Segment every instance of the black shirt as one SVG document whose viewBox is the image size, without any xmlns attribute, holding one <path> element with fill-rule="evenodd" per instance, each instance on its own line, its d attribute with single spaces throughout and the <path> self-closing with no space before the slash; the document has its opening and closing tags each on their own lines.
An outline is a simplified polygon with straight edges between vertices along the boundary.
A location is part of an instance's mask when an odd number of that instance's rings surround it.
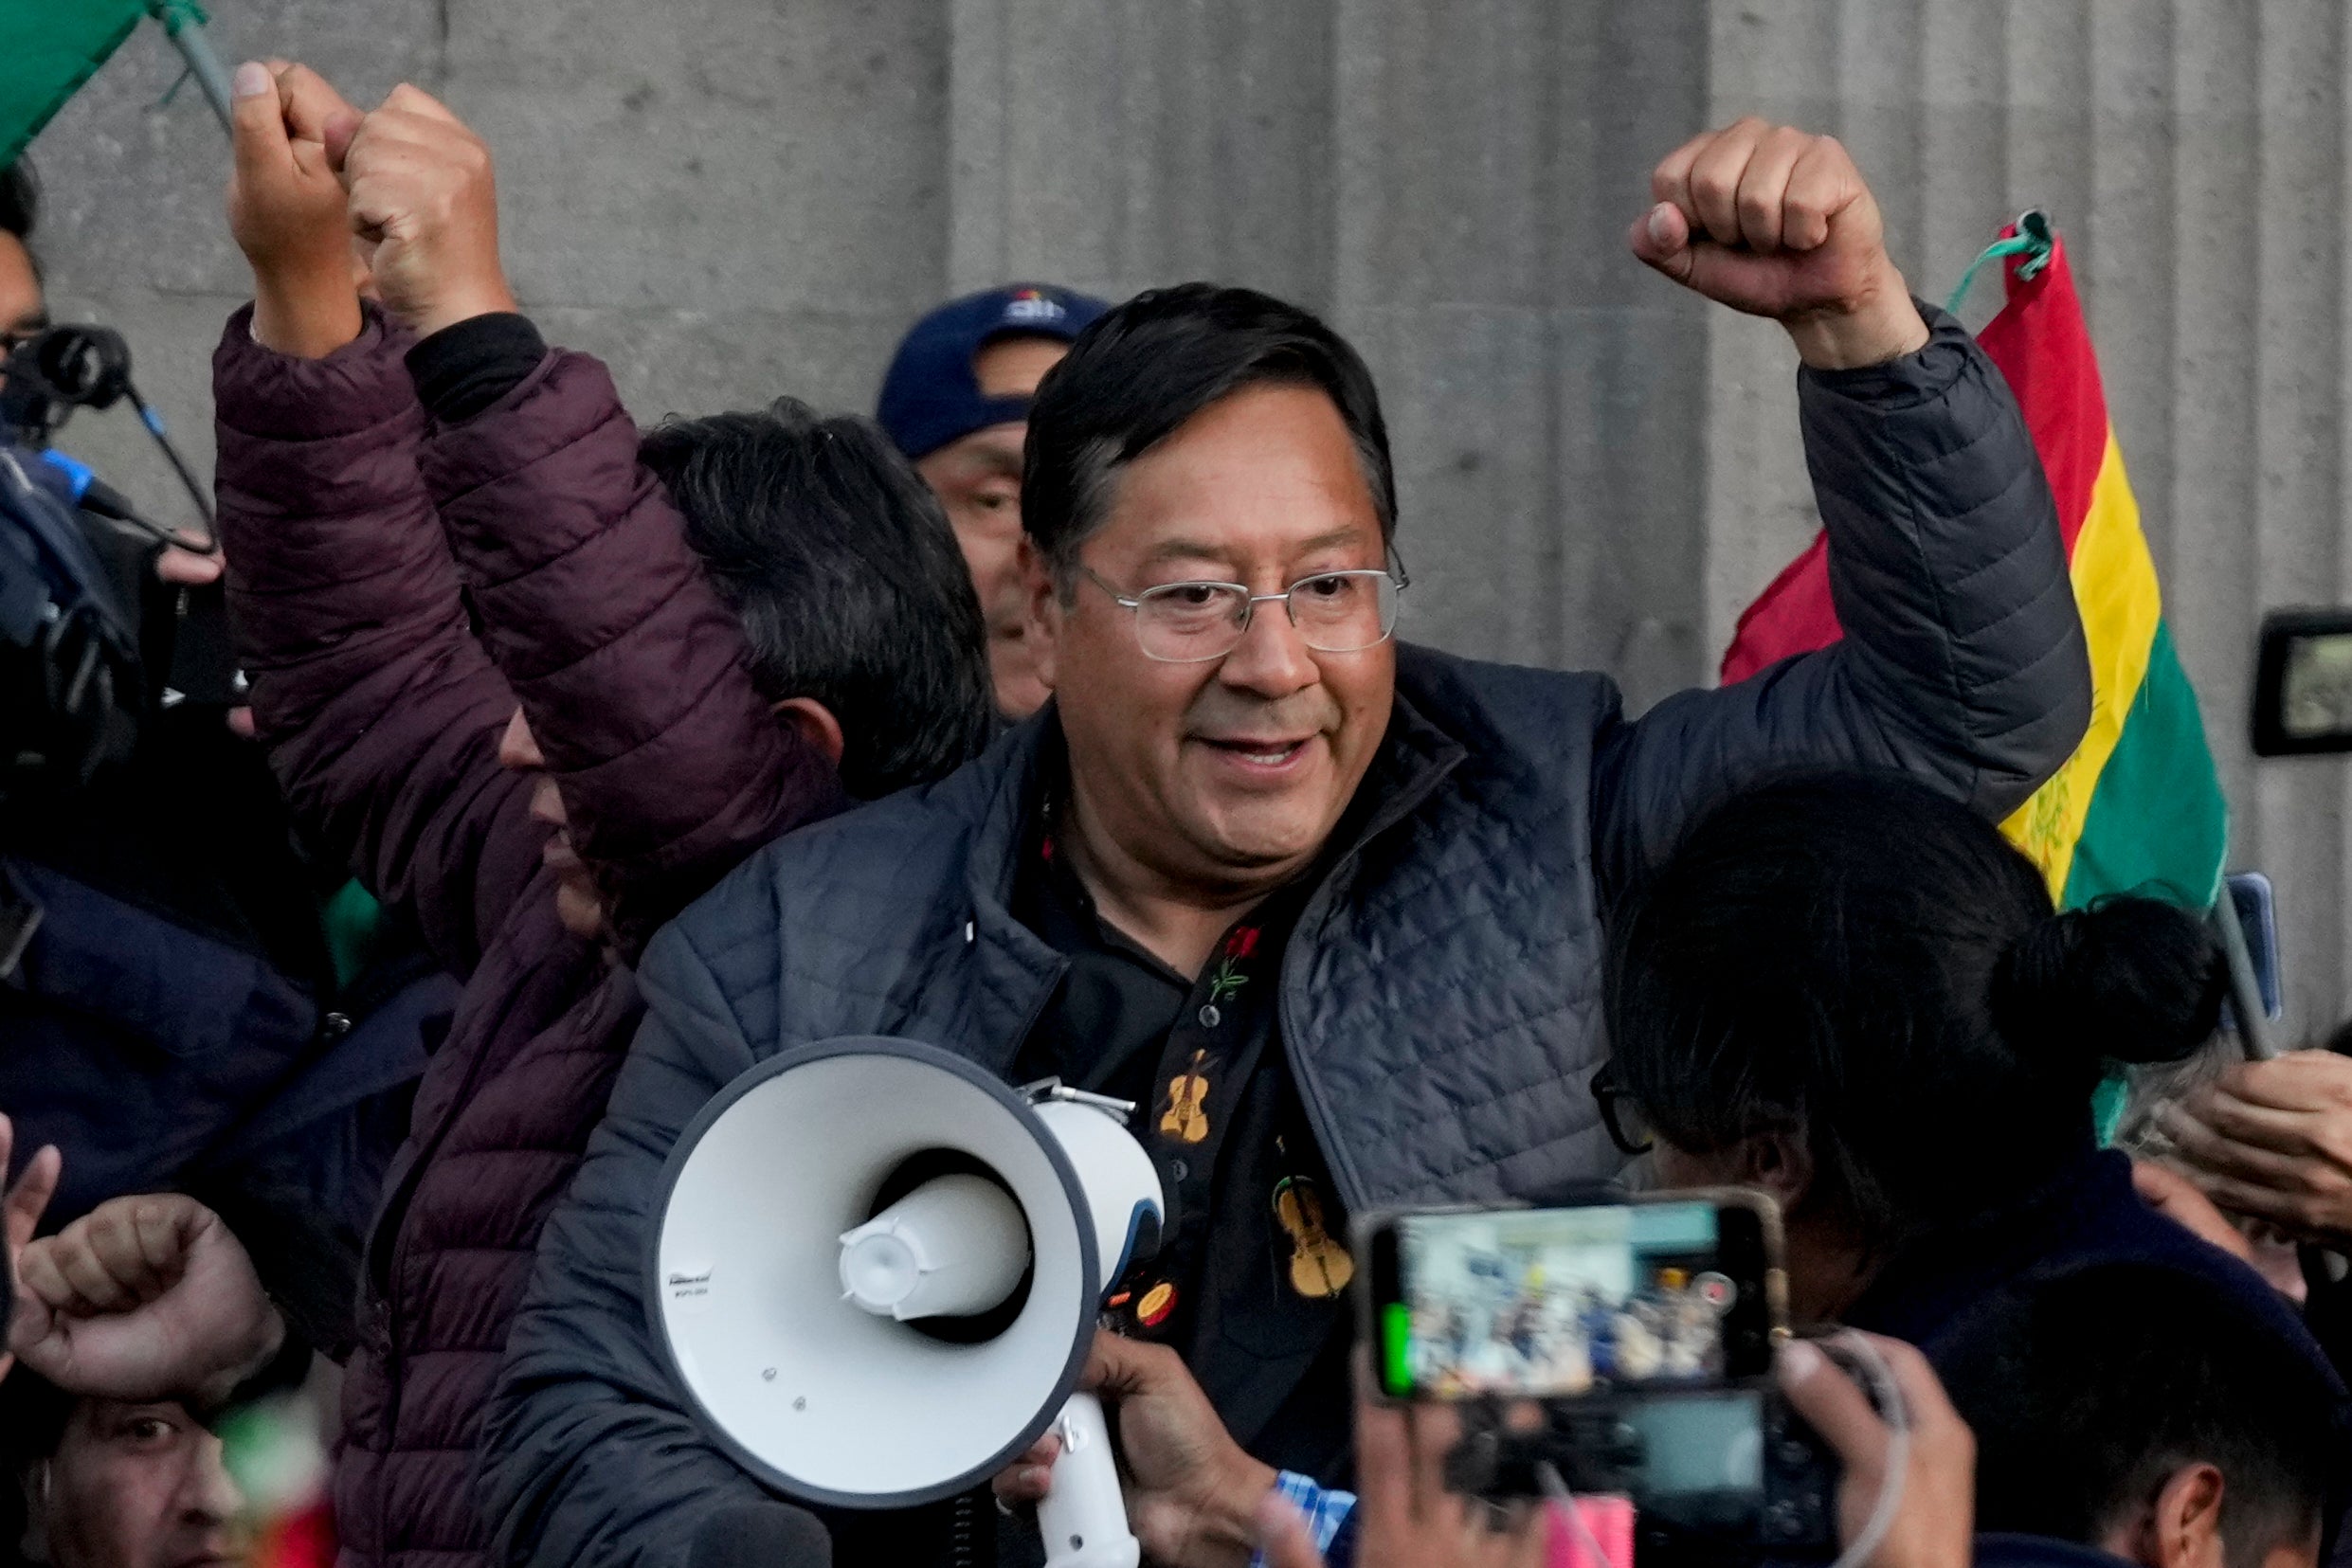
<svg viewBox="0 0 2352 1568">
<path fill-rule="evenodd" d="M 1278 1002 L 1282 954 L 1313 876 L 1281 889 L 1227 930 L 1201 976 L 1188 980 L 1105 922 L 1055 843 L 1048 813 L 1025 847 L 1014 888 L 1014 915 L 1070 961 L 1068 972 L 1025 1039 L 1014 1068 L 1019 1081 L 1048 1076 L 1136 1104 L 1130 1126 L 1157 1164 L 1170 1208 L 1160 1252 L 1131 1268 L 1107 1300 L 1106 1326 L 1177 1348 L 1236 1439 L 1262 1461 L 1341 1486 L 1351 1476 L 1348 1282 L 1346 1227 L 1283 1056 Z"/>
</svg>

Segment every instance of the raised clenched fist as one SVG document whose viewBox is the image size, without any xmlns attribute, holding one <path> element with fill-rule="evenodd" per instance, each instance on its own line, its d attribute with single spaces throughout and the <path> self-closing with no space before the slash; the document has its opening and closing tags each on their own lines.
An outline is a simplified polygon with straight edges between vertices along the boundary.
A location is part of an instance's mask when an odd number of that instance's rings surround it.
<svg viewBox="0 0 2352 1568">
<path fill-rule="evenodd" d="M 1881 362 L 1924 347 L 1928 332 L 1885 249 L 1882 220 L 1874 199 L 1837 140 L 1749 117 L 1693 138 L 1667 156 L 1652 174 L 1655 206 L 1630 229 L 1629 245 L 1643 262 L 1711 299 L 1746 313 L 1779 319 L 1790 332 L 1807 364 L 1830 369 Z"/>
<path fill-rule="evenodd" d="M 383 305 L 421 335 L 476 315 L 516 308 L 499 259 L 493 162 L 487 146 L 437 99 L 405 83 L 361 122 L 342 164 L 352 228 L 371 250 L 370 264 Z"/>
<path fill-rule="evenodd" d="M 254 271 L 256 295 L 254 334 L 264 346 L 303 356 L 320 356 L 357 335 L 360 324 L 344 192 L 334 168 L 362 117 L 329 83 L 305 66 L 274 61 L 241 65 L 236 75 L 233 117 L 234 166 L 227 195 L 228 226 Z"/>
</svg>

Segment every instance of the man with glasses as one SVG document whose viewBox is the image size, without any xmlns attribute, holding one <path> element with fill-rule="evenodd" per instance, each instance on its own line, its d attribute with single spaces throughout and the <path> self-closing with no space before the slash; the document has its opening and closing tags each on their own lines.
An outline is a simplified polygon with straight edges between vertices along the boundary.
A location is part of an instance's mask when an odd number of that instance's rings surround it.
<svg viewBox="0 0 2352 1568">
<path fill-rule="evenodd" d="M 1909 769 L 1993 816 L 2010 811 L 2074 746 L 2088 718 L 2088 670 L 2047 485 L 2006 387 L 1955 322 L 1922 318 L 1880 244 L 1876 210 L 1837 144 L 1746 120 L 1670 156 L 1633 243 L 1641 259 L 1710 297 L 1784 320 L 1806 363 L 1801 406 L 1848 637 L 1734 690 L 1685 694 L 1629 723 L 1605 677 L 1483 665 L 1399 642 L 1395 483 L 1372 378 L 1354 351 L 1312 315 L 1257 293 L 1196 284 L 1141 295 L 1095 323 L 1040 387 L 1031 414 L 1022 501 L 1031 571 L 1028 628 L 1053 704 L 953 778 L 773 844 L 656 940 L 642 972 L 651 1010 L 577 1185 L 552 1221 L 493 1410 L 485 1500 L 517 1561 L 627 1560 L 724 1496 L 756 1492 L 686 1415 L 646 1327 L 641 1295 L 662 1162 L 707 1098 L 757 1060 L 830 1035 L 897 1034 L 941 1044 L 1019 1082 L 1048 1075 L 1127 1101 L 1173 1203 L 1164 1245 L 1112 1293 L 1113 1326 L 1178 1351 L 1239 1448 L 1174 1454 L 1149 1397 L 1121 1411 L 1133 1520 L 1155 1562 L 1241 1561 L 1267 1489 L 1347 1477 L 1349 1413 L 1347 1217 L 1374 1206 L 1538 1198 L 1620 1166 L 1586 1083 L 1600 1058 L 1601 914 L 1718 792 L 1777 766 L 1855 762 Z M 890 1541 L 837 1527 L 837 1561 L 927 1562 L 994 1531 L 958 1504 Z M 1008 1499 L 1040 1494 L 1051 1451 L 1035 1450 L 1003 1483 Z"/>
</svg>

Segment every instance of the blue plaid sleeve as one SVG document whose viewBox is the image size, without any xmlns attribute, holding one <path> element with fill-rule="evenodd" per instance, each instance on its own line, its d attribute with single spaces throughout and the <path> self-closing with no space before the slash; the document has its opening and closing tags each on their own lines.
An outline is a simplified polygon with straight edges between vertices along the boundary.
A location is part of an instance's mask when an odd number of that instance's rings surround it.
<svg viewBox="0 0 2352 1568">
<path fill-rule="evenodd" d="M 1348 1491 L 1324 1488 L 1308 1476 L 1282 1470 L 1276 1476 L 1274 1491 L 1296 1507 L 1304 1517 L 1318 1550 L 1328 1555 L 1342 1525 L 1356 1505 L 1356 1496 Z M 1262 1552 L 1254 1552 L 1249 1568 L 1267 1568 Z"/>
</svg>

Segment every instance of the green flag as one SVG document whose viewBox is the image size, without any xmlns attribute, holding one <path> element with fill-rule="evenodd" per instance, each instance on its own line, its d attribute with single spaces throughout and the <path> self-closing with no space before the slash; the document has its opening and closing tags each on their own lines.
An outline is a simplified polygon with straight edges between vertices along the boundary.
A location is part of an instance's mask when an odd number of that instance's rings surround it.
<svg viewBox="0 0 2352 1568">
<path fill-rule="evenodd" d="M 81 85 L 111 56 L 148 10 L 143 0 L 0 0 L 0 167 L 11 162 Z"/>
</svg>

